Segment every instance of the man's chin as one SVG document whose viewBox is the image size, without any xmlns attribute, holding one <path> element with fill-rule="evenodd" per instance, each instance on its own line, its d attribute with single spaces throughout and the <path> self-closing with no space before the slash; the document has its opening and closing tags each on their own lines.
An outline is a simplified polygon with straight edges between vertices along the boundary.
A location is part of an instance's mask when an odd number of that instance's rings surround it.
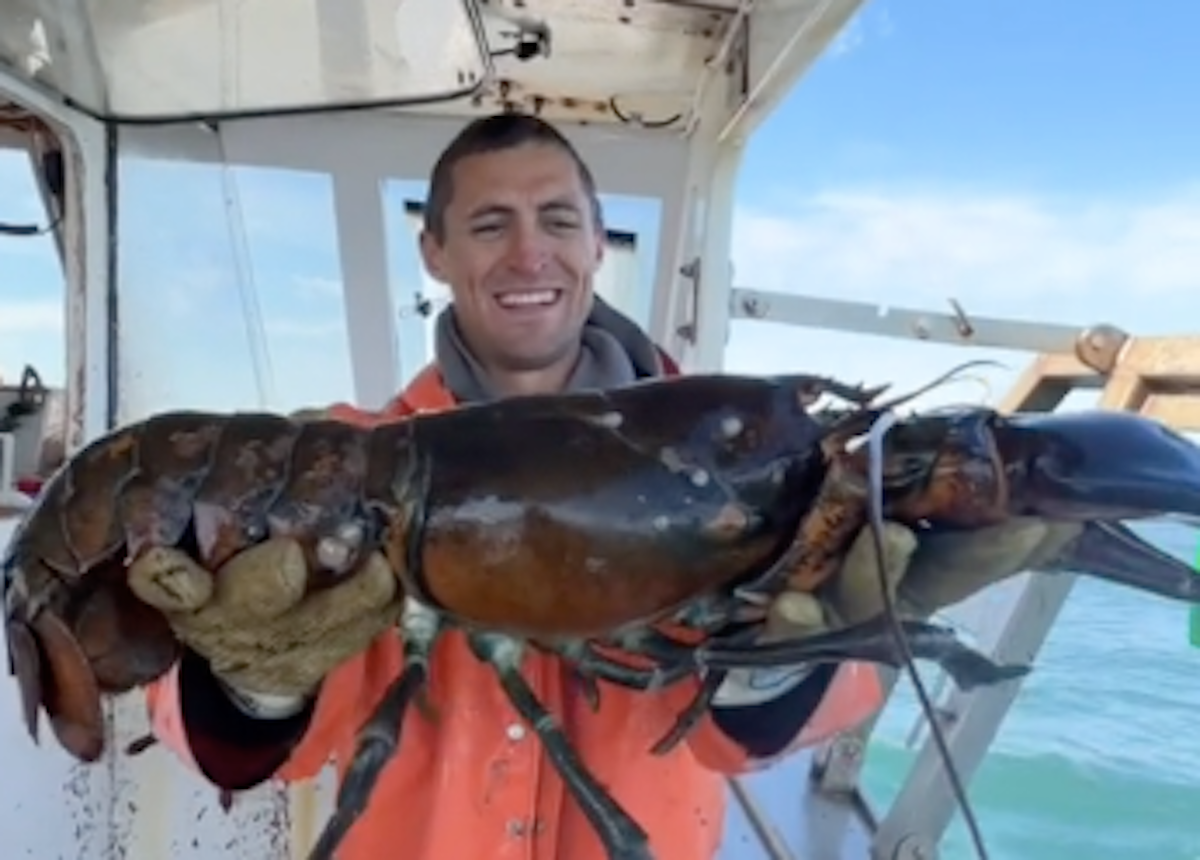
<svg viewBox="0 0 1200 860">
<path fill-rule="evenodd" d="M 531 349 L 527 342 L 497 355 L 497 364 L 506 371 L 512 373 L 533 373 L 552 369 L 573 360 L 579 348 L 577 344 L 548 346 L 541 349 Z"/>
</svg>

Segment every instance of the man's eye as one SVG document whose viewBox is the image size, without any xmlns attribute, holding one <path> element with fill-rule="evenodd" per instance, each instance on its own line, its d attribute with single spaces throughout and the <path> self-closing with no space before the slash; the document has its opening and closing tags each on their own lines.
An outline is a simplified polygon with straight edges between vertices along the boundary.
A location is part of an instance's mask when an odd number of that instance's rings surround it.
<svg viewBox="0 0 1200 860">
<path fill-rule="evenodd" d="M 482 236 L 493 235 L 499 232 L 502 226 L 498 224 L 475 224 L 472 229 L 473 234 Z"/>
</svg>

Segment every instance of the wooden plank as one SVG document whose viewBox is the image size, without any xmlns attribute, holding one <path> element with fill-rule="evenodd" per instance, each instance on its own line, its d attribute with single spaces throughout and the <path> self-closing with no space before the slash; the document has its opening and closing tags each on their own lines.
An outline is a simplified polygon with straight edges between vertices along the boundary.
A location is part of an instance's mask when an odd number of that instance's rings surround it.
<svg viewBox="0 0 1200 860">
<path fill-rule="evenodd" d="M 998 406 L 999 412 L 1006 413 L 1021 411 L 1053 411 L 1075 385 L 1078 375 L 1095 374 L 1071 356 L 1053 355 L 1041 355 L 1034 360 L 1014 383 Z"/>
<path fill-rule="evenodd" d="M 1147 378 L 1152 384 L 1160 379 L 1178 386 L 1200 389 L 1200 336 L 1180 336 L 1176 337 L 1137 337 L 1130 340 L 1120 361 L 1121 368 Z"/>
<path fill-rule="evenodd" d="M 1142 413 L 1184 433 L 1200 433 L 1200 394 L 1175 395 L 1151 394 L 1142 407 Z"/>
<path fill-rule="evenodd" d="M 1137 411 L 1141 408 L 1148 394 L 1147 386 L 1140 375 L 1126 368 L 1122 365 L 1110 378 L 1105 386 L 1098 405 L 1102 409 Z"/>
</svg>

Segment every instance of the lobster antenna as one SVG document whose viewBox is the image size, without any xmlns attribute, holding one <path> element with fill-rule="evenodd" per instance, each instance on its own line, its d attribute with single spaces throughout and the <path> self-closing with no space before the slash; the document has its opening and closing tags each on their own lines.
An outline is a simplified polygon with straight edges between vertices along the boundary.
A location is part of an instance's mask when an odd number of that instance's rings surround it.
<svg viewBox="0 0 1200 860">
<path fill-rule="evenodd" d="M 924 394 L 928 393 L 938 387 L 954 382 L 956 378 L 965 371 L 973 368 L 992 367 L 999 369 L 1007 369 L 1006 365 L 1001 362 L 989 359 L 978 359 L 959 364 L 921 386 L 907 393 L 899 395 L 891 400 L 878 404 L 872 408 L 883 410 L 892 410 Z"/>
<path fill-rule="evenodd" d="M 980 359 L 962 363 L 941 374 L 929 382 L 913 390 L 877 404 L 868 405 L 859 410 L 840 417 L 822 431 L 822 438 L 826 440 L 841 440 L 848 436 L 854 436 L 861 432 L 858 428 L 865 426 L 874 427 L 884 414 L 929 392 L 938 387 L 954 382 L 958 375 L 971 368 L 989 366 L 1000 368 L 1007 368 L 1003 363 L 988 359 Z"/>
<path fill-rule="evenodd" d="M 886 567 L 886 557 L 883 545 L 884 520 L 883 479 L 883 439 L 897 420 L 893 413 L 884 413 L 868 430 L 868 514 L 884 607 L 884 613 L 901 654 L 902 662 L 916 692 L 944 767 L 947 773 L 956 802 L 961 810 L 979 860 L 988 860 L 988 854 L 980 828 L 952 757 L 933 703 L 917 669 L 907 638 L 900 623 L 892 595 Z"/>
</svg>

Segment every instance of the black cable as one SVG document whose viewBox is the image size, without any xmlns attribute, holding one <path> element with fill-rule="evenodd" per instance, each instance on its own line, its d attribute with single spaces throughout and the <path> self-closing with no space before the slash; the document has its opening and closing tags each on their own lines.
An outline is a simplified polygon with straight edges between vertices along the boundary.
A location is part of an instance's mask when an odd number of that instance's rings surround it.
<svg viewBox="0 0 1200 860">
<path fill-rule="evenodd" d="M 40 168 L 43 183 L 54 201 L 57 215 L 46 225 L 30 224 L 17 224 L 0 222 L 0 235 L 22 238 L 33 238 L 54 232 L 62 222 L 62 213 L 64 209 L 65 179 L 65 167 L 62 153 L 58 149 L 43 153 L 40 159 Z"/>
<path fill-rule="evenodd" d="M 988 860 L 988 854 L 981 831 L 942 730 L 936 709 L 915 665 L 915 661 L 901 626 L 891 591 L 883 542 L 884 523 L 883 474 L 883 438 L 897 419 L 889 413 L 884 413 L 868 430 L 869 484 L 868 512 L 884 606 L 884 613 L 889 623 L 901 654 L 904 667 L 914 687 L 948 777 L 954 797 L 962 813 L 979 860 Z"/>
</svg>

